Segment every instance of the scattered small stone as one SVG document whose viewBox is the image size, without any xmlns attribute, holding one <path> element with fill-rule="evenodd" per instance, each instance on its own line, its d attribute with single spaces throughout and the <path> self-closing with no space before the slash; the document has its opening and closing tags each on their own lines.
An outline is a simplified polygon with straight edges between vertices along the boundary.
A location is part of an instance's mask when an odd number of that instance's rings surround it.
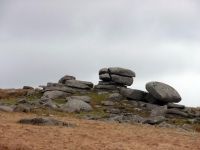
<svg viewBox="0 0 200 150">
<path fill-rule="evenodd" d="M 35 118 L 31 119 L 25 118 L 23 118 L 19 120 L 19 123 L 28 124 L 37 125 L 41 125 L 45 126 L 45 125 L 49 126 L 47 125 L 57 126 L 61 126 L 72 127 L 76 127 L 76 125 L 64 122 L 59 121 L 53 118 Z"/>
<path fill-rule="evenodd" d="M 26 99 L 21 99 L 17 102 L 20 103 L 27 103 Z"/>
<path fill-rule="evenodd" d="M 119 114 L 120 113 L 120 109 L 114 108 L 106 108 L 105 111 L 107 113 L 115 114 Z"/>
<path fill-rule="evenodd" d="M 101 104 L 105 106 L 114 106 L 116 104 L 114 102 L 110 101 L 102 101 Z"/>
</svg>

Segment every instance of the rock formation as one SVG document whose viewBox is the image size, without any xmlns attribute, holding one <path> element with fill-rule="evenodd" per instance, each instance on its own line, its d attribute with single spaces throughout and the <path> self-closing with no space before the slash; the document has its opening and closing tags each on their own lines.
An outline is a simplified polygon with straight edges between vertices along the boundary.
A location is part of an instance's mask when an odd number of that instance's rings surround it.
<svg viewBox="0 0 200 150">
<path fill-rule="evenodd" d="M 117 92 L 121 91 L 119 90 L 125 88 L 128 86 L 132 85 L 133 81 L 133 77 L 135 77 L 135 73 L 132 71 L 131 70 L 117 67 L 112 67 L 108 68 L 103 68 L 99 70 L 99 79 L 103 81 L 98 82 L 100 83 L 94 87 L 96 89 L 94 90 L 100 91 Z"/>
</svg>

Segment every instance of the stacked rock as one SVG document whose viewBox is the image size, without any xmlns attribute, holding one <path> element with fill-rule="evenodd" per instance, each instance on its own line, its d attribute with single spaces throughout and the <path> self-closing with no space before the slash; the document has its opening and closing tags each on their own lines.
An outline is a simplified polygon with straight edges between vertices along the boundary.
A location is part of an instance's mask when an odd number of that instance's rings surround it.
<svg viewBox="0 0 200 150">
<path fill-rule="evenodd" d="M 76 80 L 76 78 L 72 76 L 67 75 L 63 77 L 57 82 L 59 83 L 47 83 L 47 86 L 39 86 L 43 88 L 44 89 L 40 91 L 43 93 L 43 98 L 49 98 L 53 99 L 60 98 L 65 98 L 76 92 L 86 93 L 90 92 L 90 91 L 93 87 L 93 83 L 91 82 Z"/>
<path fill-rule="evenodd" d="M 100 91 L 117 92 L 118 92 L 123 88 L 128 88 L 126 87 L 132 85 L 133 81 L 133 77 L 135 77 L 135 73 L 132 71 L 131 70 L 117 67 L 111 67 L 109 68 L 103 68 L 99 70 L 99 79 L 103 81 L 99 81 L 98 85 L 94 86 L 95 90 Z"/>
</svg>

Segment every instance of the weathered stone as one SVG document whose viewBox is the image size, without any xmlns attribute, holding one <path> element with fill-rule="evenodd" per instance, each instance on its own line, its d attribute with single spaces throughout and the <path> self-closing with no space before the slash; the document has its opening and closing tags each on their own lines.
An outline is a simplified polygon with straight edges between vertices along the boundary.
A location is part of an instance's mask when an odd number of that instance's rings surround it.
<svg viewBox="0 0 200 150">
<path fill-rule="evenodd" d="M 43 99 L 39 101 L 40 104 L 46 107 L 48 107 L 52 109 L 54 109 L 58 108 L 56 104 L 50 99 Z"/>
<path fill-rule="evenodd" d="M 188 114 L 190 118 L 200 117 L 200 110 L 196 110 L 191 108 L 185 108 L 183 111 Z"/>
<path fill-rule="evenodd" d="M 131 100 L 133 101 L 130 101 L 132 105 L 138 107 L 139 106 L 138 101 Z"/>
<path fill-rule="evenodd" d="M 105 112 L 113 114 L 119 114 L 120 112 L 120 110 L 116 108 L 107 108 L 106 107 Z"/>
<path fill-rule="evenodd" d="M 29 86 L 23 86 L 23 89 L 35 89 L 33 87 Z"/>
<path fill-rule="evenodd" d="M 61 78 L 58 82 L 58 83 L 65 84 L 66 80 L 76 80 L 76 78 L 72 76 L 66 75 L 65 76 Z"/>
<path fill-rule="evenodd" d="M 87 103 L 90 103 L 91 102 L 91 98 L 88 96 L 71 96 L 66 98 L 67 102 L 69 100 L 78 99 L 76 100 L 81 100 Z"/>
<path fill-rule="evenodd" d="M 168 103 L 167 106 L 169 108 L 173 108 L 184 109 L 186 107 L 183 105 L 171 103 Z"/>
<path fill-rule="evenodd" d="M 133 81 L 133 78 L 131 77 L 126 77 L 118 75 L 111 74 L 111 81 L 118 83 L 118 84 L 127 85 L 129 86 L 132 85 Z"/>
<path fill-rule="evenodd" d="M 188 114 L 184 112 L 178 111 L 180 110 L 172 109 L 167 109 L 166 113 L 166 117 L 173 118 L 187 118 L 188 116 Z"/>
<path fill-rule="evenodd" d="M 36 95 L 36 91 L 34 90 L 30 90 L 27 92 L 27 96 L 35 96 Z"/>
<path fill-rule="evenodd" d="M 158 106 L 153 104 L 147 103 L 146 106 L 147 111 L 148 110 L 152 110 L 158 107 L 160 106 Z"/>
<path fill-rule="evenodd" d="M 47 85 L 47 87 L 58 87 L 63 88 L 61 87 L 66 87 L 66 85 L 60 83 L 56 83 L 48 82 Z"/>
<path fill-rule="evenodd" d="M 145 97 L 145 98 L 149 103 L 154 104 L 158 101 L 157 99 L 152 96 L 152 95 L 148 93 Z"/>
<path fill-rule="evenodd" d="M 64 122 L 59 121 L 53 118 L 35 118 L 31 119 L 27 118 L 23 118 L 19 120 L 19 123 L 27 124 L 38 125 L 44 125 L 42 126 L 46 125 L 59 126 L 73 127 L 76 127 L 76 125 Z"/>
<path fill-rule="evenodd" d="M 113 93 L 112 95 L 111 93 L 108 99 L 112 101 L 119 101 L 123 99 L 122 95 L 121 95 L 118 93 Z"/>
<path fill-rule="evenodd" d="M 17 105 L 12 107 L 15 109 L 12 111 L 17 112 L 30 112 L 31 110 L 32 109 L 28 106 L 23 106 Z"/>
<path fill-rule="evenodd" d="M 117 84 L 113 82 L 103 81 L 99 81 L 98 85 L 117 85 Z"/>
<path fill-rule="evenodd" d="M 111 106 L 115 105 L 115 103 L 111 101 L 102 101 L 101 104 L 105 106 Z"/>
<path fill-rule="evenodd" d="M 44 92 L 44 93 L 42 97 L 42 99 L 44 99 L 48 98 L 53 100 L 54 99 L 64 99 L 69 96 L 71 95 L 71 93 L 67 93 L 62 91 L 48 91 Z"/>
<path fill-rule="evenodd" d="M 91 91 L 91 89 L 85 89 L 75 88 L 71 87 L 75 92 L 79 92 L 81 94 L 89 94 Z"/>
<path fill-rule="evenodd" d="M 99 75 L 103 74 L 108 73 L 108 68 L 103 68 L 99 70 Z"/>
<path fill-rule="evenodd" d="M 188 124 L 183 124 L 182 127 L 184 129 L 187 131 L 191 131 L 189 132 L 193 131 L 190 125 Z"/>
<path fill-rule="evenodd" d="M 138 108 L 134 108 L 133 110 L 137 112 L 142 112 L 142 109 Z"/>
<path fill-rule="evenodd" d="M 107 73 L 99 75 L 99 79 L 105 81 L 111 81 L 111 78 L 109 74 Z"/>
<path fill-rule="evenodd" d="M 27 102 L 26 99 L 21 99 L 17 102 L 20 103 L 26 103 Z"/>
<path fill-rule="evenodd" d="M 128 88 L 126 89 L 122 89 L 120 92 L 122 95 L 129 99 L 138 100 L 143 100 L 145 96 L 147 93 L 147 92 L 139 90 L 134 89 L 130 89 Z"/>
<path fill-rule="evenodd" d="M 122 89 L 120 88 L 127 88 L 125 86 L 116 84 L 114 85 L 115 84 L 111 85 L 95 85 L 94 87 L 96 91 L 101 92 L 99 91 L 103 92 L 101 91 L 106 92 L 113 92 L 114 91 L 118 92 Z"/>
<path fill-rule="evenodd" d="M 146 84 L 146 88 L 149 93 L 155 98 L 163 102 L 179 102 L 181 101 L 181 97 L 177 91 L 172 87 L 166 84 L 159 82 L 150 82 Z"/>
<path fill-rule="evenodd" d="M 78 88 L 83 89 L 89 89 L 93 87 L 93 83 L 85 81 L 72 80 L 68 80 L 65 82 L 65 86 L 66 85 L 70 87 Z"/>
<path fill-rule="evenodd" d="M 109 67 L 108 70 L 110 74 L 114 74 L 122 76 L 131 77 L 135 77 L 135 72 L 131 71 L 131 70 L 118 67 Z"/>
<path fill-rule="evenodd" d="M 196 118 L 192 119 L 188 119 L 188 122 L 194 124 L 200 124 L 200 118 Z"/>
<path fill-rule="evenodd" d="M 152 110 L 151 111 L 150 117 L 161 116 L 165 117 L 167 109 L 167 106 L 166 105 L 164 106 L 157 107 Z"/>
<path fill-rule="evenodd" d="M 0 106 L 0 111 L 5 111 L 10 112 L 14 111 L 14 107 L 10 106 Z"/>
<path fill-rule="evenodd" d="M 42 88 L 44 89 L 40 91 L 43 93 L 47 91 L 62 91 L 68 93 L 72 93 L 72 94 L 76 92 L 71 88 L 69 87 L 48 87 L 46 86 Z"/>
<path fill-rule="evenodd" d="M 65 111 L 71 112 L 75 112 L 88 111 L 92 111 L 93 109 L 89 104 L 81 100 L 74 99 L 72 100 L 68 100 L 67 103 L 62 105 L 61 109 Z"/>
</svg>

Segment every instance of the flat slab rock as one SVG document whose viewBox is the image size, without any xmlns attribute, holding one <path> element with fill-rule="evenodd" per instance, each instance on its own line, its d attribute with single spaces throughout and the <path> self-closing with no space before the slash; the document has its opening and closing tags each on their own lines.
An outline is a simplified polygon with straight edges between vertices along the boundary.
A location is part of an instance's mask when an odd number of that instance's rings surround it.
<svg viewBox="0 0 200 150">
<path fill-rule="evenodd" d="M 133 81 L 133 78 L 131 77 L 127 77 L 113 74 L 111 74 L 111 81 L 116 83 L 124 85 L 128 85 L 128 86 L 132 85 Z"/>
<path fill-rule="evenodd" d="M 163 102 L 179 102 L 181 101 L 181 97 L 177 91 L 172 87 L 164 83 L 158 82 L 150 82 L 146 84 L 146 90 L 155 98 Z"/>
<path fill-rule="evenodd" d="M 114 74 L 128 77 L 135 77 L 135 72 L 132 71 L 128 69 L 117 67 L 111 67 L 109 68 L 108 69 L 108 70 L 110 74 Z"/>
<path fill-rule="evenodd" d="M 76 127 L 76 125 L 64 122 L 59 121 L 53 118 L 42 118 L 38 117 L 40 118 L 35 118 L 31 119 L 27 118 L 23 118 L 19 120 L 19 123 L 25 124 L 38 125 L 49 126 L 47 125 L 54 126 L 61 126 L 72 127 Z"/>
</svg>

